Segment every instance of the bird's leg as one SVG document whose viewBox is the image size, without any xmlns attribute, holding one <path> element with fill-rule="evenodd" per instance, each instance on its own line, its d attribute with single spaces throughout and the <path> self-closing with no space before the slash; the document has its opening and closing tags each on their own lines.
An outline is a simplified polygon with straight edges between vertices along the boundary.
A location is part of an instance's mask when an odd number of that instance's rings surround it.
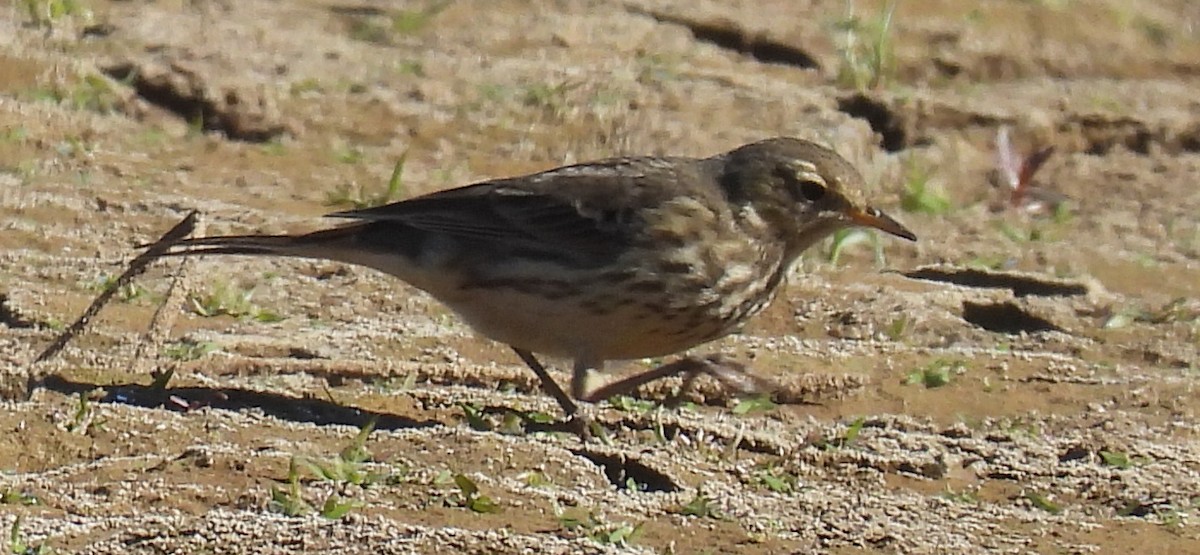
<svg viewBox="0 0 1200 555">
<path fill-rule="evenodd" d="M 588 362 L 584 359 L 577 359 L 574 361 L 571 385 L 571 396 L 576 399 L 585 400 L 588 392 L 591 388 L 591 379 L 593 376 L 592 370 L 602 369 L 602 363 L 596 364 Z"/>
<path fill-rule="evenodd" d="M 760 393 L 774 389 L 776 385 L 766 379 L 755 376 L 743 365 L 720 355 L 711 355 L 703 358 L 687 357 L 608 384 L 582 395 L 575 397 L 590 402 L 596 402 L 607 399 L 615 395 L 626 394 L 645 384 L 667 377 L 681 374 L 685 375 L 684 384 L 671 399 L 678 399 L 688 392 L 698 375 L 707 374 L 718 380 L 725 386 L 742 394 Z"/>
<path fill-rule="evenodd" d="M 530 351 L 513 347 L 514 352 L 518 355 L 537 376 L 541 382 L 542 388 L 557 401 L 567 417 L 573 419 L 579 412 L 579 407 L 556 382 L 549 374 L 545 368 Z"/>
</svg>

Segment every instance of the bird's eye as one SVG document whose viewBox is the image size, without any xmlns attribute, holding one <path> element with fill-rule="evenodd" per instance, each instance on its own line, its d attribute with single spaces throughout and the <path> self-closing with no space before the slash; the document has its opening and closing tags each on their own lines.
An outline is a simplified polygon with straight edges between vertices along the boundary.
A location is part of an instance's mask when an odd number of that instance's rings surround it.
<svg viewBox="0 0 1200 555">
<path fill-rule="evenodd" d="M 811 202 L 818 201 L 824 197 L 826 193 L 826 188 L 824 184 L 813 180 L 802 180 L 792 184 L 793 190 L 798 191 L 800 196 Z"/>
</svg>

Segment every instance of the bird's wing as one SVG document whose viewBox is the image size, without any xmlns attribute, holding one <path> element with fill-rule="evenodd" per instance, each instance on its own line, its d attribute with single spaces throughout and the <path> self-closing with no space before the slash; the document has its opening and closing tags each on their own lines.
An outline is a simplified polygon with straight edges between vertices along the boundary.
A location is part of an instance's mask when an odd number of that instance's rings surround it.
<svg viewBox="0 0 1200 555">
<path fill-rule="evenodd" d="M 434 193 L 378 207 L 335 213 L 329 216 L 361 220 L 400 222 L 421 230 L 522 248 L 562 251 L 584 255 L 616 254 L 628 245 L 640 222 L 636 208 L 664 200 L 666 194 L 663 185 L 677 179 L 675 166 L 663 160 L 646 158 L 626 158 L 564 167 L 524 177 L 490 181 Z"/>
</svg>

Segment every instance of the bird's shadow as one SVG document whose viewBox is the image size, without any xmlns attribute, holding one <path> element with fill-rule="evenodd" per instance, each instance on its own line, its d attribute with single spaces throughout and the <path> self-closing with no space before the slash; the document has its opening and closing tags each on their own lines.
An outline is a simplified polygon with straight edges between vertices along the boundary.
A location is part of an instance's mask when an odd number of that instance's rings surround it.
<svg viewBox="0 0 1200 555">
<path fill-rule="evenodd" d="M 71 396 L 86 395 L 98 389 L 103 390 L 103 395 L 90 399 L 96 402 L 120 404 L 185 412 L 205 407 L 235 411 L 257 409 L 268 415 L 281 420 L 319 425 L 345 425 L 361 428 L 374 419 L 376 429 L 385 430 L 427 428 L 445 424 L 436 420 L 418 420 L 398 415 L 339 405 L 332 401 L 313 398 L 298 398 L 274 393 L 234 388 L 190 387 L 164 387 L 136 384 L 109 385 L 70 380 L 56 375 L 49 375 L 37 382 L 37 387 Z"/>
</svg>

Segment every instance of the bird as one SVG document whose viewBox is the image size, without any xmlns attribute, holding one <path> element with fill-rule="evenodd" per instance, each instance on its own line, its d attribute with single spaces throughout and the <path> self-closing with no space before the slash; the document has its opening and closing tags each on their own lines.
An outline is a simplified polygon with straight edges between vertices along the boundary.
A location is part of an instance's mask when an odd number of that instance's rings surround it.
<svg viewBox="0 0 1200 555">
<path fill-rule="evenodd" d="M 782 287 L 792 265 L 805 250 L 839 230 L 856 226 L 872 228 L 915 242 L 916 236 L 899 222 L 864 201 L 863 178 L 850 162 L 828 147 L 793 137 L 776 137 L 746 144 L 709 157 L 625 156 L 569 165 L 518 177 L 500 178 L 435 192 L 384 205 L 328 214 L 347 223 L 303 234 L 210 236 L 182 240 L 163 254 L 170 256 L 217 255 L 264 255 L 330 260 L 375 269 L 400 279 L 449 307 L 480 335 L 511 347 L 570 419 L 579 413 L 578 401 L 595 403 L 669 375 L 684 375 L 687 385 L 699 374 L 709 374 L 736 388 L 754 389 L 741 366 L 720 355 L 688 357 L 595 388 L 594 380 L 609 361 L 648 359 L 676 354 L 735 332 L 770 303 Z M 573 360 L 569 395 L 549 373 L 537 358 L 538 354 Z"/>
</svg>

